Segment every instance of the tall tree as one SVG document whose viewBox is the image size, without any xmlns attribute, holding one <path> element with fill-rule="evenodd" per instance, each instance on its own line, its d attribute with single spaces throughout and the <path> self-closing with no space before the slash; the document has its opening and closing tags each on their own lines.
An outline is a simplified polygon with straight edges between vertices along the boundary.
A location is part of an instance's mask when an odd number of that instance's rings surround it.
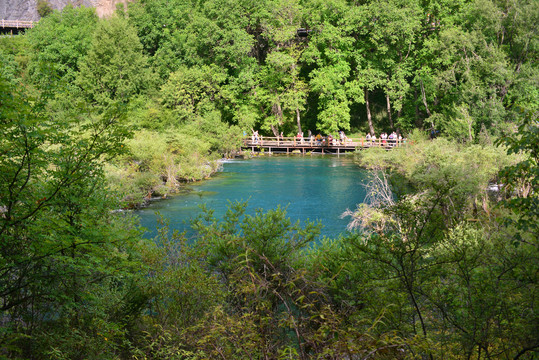
<svg viewBox="0 0 539 360">
<path fill-rule="evenodd" d="M 162 101 L 165 106 L 174 110 L 180 120 L 191 120 L 196 116 L 204 116 L 205 113 L 216 109 L 218 101 L 223 97 L 221 88 L 227 77 L 226 72 L 214 65 L 212 66 L 193 66 L 189 68 L 184 66 L 180 67 L 178 70 L 171 74 L 168 80 L 161 89 Z"/>
<path fill-rule="evenodd" d="M 51 116 L 42 102 L 16 90 L 14 84 L 0 76 L 0 101 L 2 108 L 0 115 L 0 245 L 0 310 L 6 323 L 2 324 L 2 332 L 11 334 L 0 338 L 3 355 L 36 358 L 55 350 L 70 358 L 80 352 L 89 354 L 108 353 L 114 348 L 103 342 L 97 343 L 93 335 L 100 327 L 107 332 L 118 326 L 120 320 L 113 313 L 123 311 L 111 302 L 105 308 L 96 295 L 122 297 L 129 285 L 119 290 L 114 283 L 121 277 L 132 278 L 126 270 L 130 267 L 129 254 L 133 246 L 134 232 L 111 213 L 115 203 L 114 197 L 107 193 L 102 171 L 103 159 L 110 158 L 124 150 L 122 143 L 128 133 L 121 123 L 121 113 L 111 113 L 92 121 L 78 121 L 82 110 L 74 105 L 68 117 Z M 74 337 L 65 338 L 66 331 Z"/>
<path fill-rule="evenodd" d="M 41 89 L 45 91 L 54 91 L 56 86 L 67 86 L 73 82 L 79 69 L 80 63 L 91 47 L 92 35 L 98 23 L 98 18 L 93 8 L 66 6 L 61 12 L 57 11 L 42 19 L 37 26 L 29 30 L 27 36 L 33 52 L 28 65 L 30 78 Z"/>
<path fill-rule="evenodd" d="M 316 67 L 309 73 L 310 79 L 309 85 L 318 100 L 317 129 L 323 132 L 334 133 L 340 130 L 350 130 L 350 97 L 347 87 L 347 83 L 350 79 L 352 55 L 351 51 L 354 39 L 347 34 L 345 24 L 346 14 L 350 11 L 347 2 L 336 0 L 328 2 L 312 1 L 306 9 L 311 17 L 307 23 L 312 30 L 308 47 L 304 52 L 303 57 L 308 65 Z"/>
<path fill-rule="evenodd" d="M 277 137 L 283 128 L 289 133 L 295 126 L 298 132 L 302 132 L 301 125 L 301 113 L 305 108 L 307 92 L 307 85 L 304 80 L 300 78 L 301 64 L 300 60 L 301 54 L 305 47 L 305 42 L 297 36 L 297 30 L 300 26 L 302 11 L 301 6 L 293 1 L 283 0 L 285 1 L 275 1 L 269 17 L 262 22 L 262 35 L 271 47 L 267 53 L 264 60 L 260 65 L 260 78 L 259 85 L 256 90 L 258 100 L 265 111 L 266 118 L 262 127 L 270 128 Z"/>
<path fill-rule="evenodd" d="M 135 31 L 124 18 L 117 17 L 101 21 L 95 32 L 90 50 L 87 55 L 80 63 L 80 71 L 76 79 L 76 83 L 79 87 L 83 96 L 91 104 L 105 108 L 114 104 L 127 104 L 132 96 L 142 93 L 149 86 L 151 79 L 147 60 L 142 53 L 142 47 Z"/>
</svg>

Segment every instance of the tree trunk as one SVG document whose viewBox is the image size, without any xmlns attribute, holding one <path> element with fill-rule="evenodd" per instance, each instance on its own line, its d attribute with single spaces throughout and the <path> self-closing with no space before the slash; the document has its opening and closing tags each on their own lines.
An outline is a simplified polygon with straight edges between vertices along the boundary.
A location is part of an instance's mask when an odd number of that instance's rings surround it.
<svg viewBox="0 0 539 360">
<path fill-rule="evenodd" d="M 298 133 L 302 133 L 302 131 L 300 119 L 301 119 L 300 117 L 300 113 L 299 108 L 296 108 L 297 121 Z"/>
<path fill-rule="evenodd" d="M 275 137 L 278 138 L 279 136 L 279 132 L 277 128 L 273 125 L 271 125 L 271 129 Z"/>
<path fill-rule="evenodd" d="M 422 121 L 421 123 L 419 108 L 417 103 L 418 99 L 417 88 L 414 88 L 414 99 L 415 107 L 414 105 L 415 111 L 415 124 L 417 128 L 421 128 L 422 126 Z"/>
<path fill-rule="evenodd" d="M 279 100 L 273 107 L 273 111 L 276 116 L 278 120 L 278 124 L 281 125 L 283 124 L 283 114 L 281 106 Z"/>
<path fill-rule="evenodd" d="M 394 128 L 391 111 L 391 107 L 389 95 L 390 94 L 386 93 L 386 100 L 388 116 L 389 121 L 390 125 L 391 130 L 392 129 Z"/>
<path fill-rule="evenodd" d="M 473 135 L 472 128 L 473 122 L 470 117 L 468 120 L 469 139 L 470 143 L 473 141 Z"/>
<path fill-rule="evenodd" d="M 422 97 L 423 102 L 428 116 L 429 116 L 430 118 L 431 114 L 429 110 L 426 98 L 425 90 L 424 87 L 423 82 L 420 78 L 420 85 Z"/>
<path fill-rule="evenodd" d="M 373 128 L 372 118 L 370 110 L 369 95 L 368 90 L 366 87 L 364 90 L 366 107 L 368 124 L 372 136 L 373 135 L 375 134 L 374 126 Z"/>
<path fill-rule="evenodd" d="M 283 115 L 282 110 L 279 99 L 277 99 L 278 101 L 272 105 L 272 111 L 276 117 L 278 121 L 278 125 L 282 125 L 283 123 Z M 275 137 L 279 137 L 279 133 L 278 128 L 277 128 L 273 125 L 271 125 L 271 129 Z"/>
</svg>

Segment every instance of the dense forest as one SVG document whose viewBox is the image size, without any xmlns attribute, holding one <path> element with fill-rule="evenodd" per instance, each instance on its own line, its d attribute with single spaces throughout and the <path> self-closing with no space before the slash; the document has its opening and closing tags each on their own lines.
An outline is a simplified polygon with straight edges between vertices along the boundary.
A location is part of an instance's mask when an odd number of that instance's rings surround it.
<svg viewBox="0 0 539 360">
<path fill-rule="evenodd" d="M 25 359 L 536 359 L 539 355 L 539 107 L 539 2 L 531 0 L 323 0 L 136 0 L 106 19 L 98 18 L 94 9 L 67 7 L 62 11 L 44 11 L 38 24 L 24 34 L 0 39 L 0 358 Z M 263 135 L 292 134 L 309 130 L 331 135 L 340 130 L 355 134 L 397 131 L 414 143 L 391 151 L 375 148 L 354 154 L 359 165 L 372 170 L 365 203 L 342 214 L 350 218 L 349 234 L 333 239 L 319 237 L 321 224 L 293 224 L 281 208 L 260 210 L 254 215 L 245 214 L 247 203 L 232 203 L 224 219 L 216 219 L 210 208 L 192 222 L 196 242 L 170 230 L 164 218 L 156 239 L 145 239 L 135 217 L 116 210 L 138 206 L 151 196 L 175 193 L 186 182 L 210 177 L 219 167 L 217 159 L 236 153 L 243 137 L 256 129 Z M 439 138 L 426 139 L 433 130 Z"/>
</svg>

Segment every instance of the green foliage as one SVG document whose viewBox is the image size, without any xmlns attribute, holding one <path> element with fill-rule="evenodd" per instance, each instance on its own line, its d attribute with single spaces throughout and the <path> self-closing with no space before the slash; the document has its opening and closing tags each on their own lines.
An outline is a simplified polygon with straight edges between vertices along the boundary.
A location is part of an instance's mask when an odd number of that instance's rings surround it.
<svg viewBox="0 0 539 360">
<path fill-rule="evenodd" d="M 113 99 L 124 99 L 151 89 L 154 103 L 162 103 L 181 119 L 217 110 L 223 122 L 239 125 L 243 131 L 257 127 L 265 133 L 295 133 L 303 123 L 311 128 L 330 133 L 352 126 L 378 132 L 396 128 L 404 133 L 416 127 L 435 127 L 450 137 L 463 141 L 480 142 L 480 132 L 498 135 L 509 127 L 505 123 L 516 118 L 514 104 L 532 108 L 536 102 L 537 43 L 534 36 L 537 12 L 535 2 L 504 3 L 487 0 L 472 1 L 396 2 L 379 1 L 359 3 L 336 1 L 330 3 L 282 1 L 252 3 L 228 1 L 181 2 L 177 1 L 144 0 L 129 4 L 127 19 L 108 19 L 99 26 L 109 27 L 108 35 L 96 35 L 91 56 L 85 59 L 97 20 L 90 10 L 68 8 L 52 14 L 29 33 L 32 47 L 39 52 L 29 66 L 34 79 L 43 88 L 47 88 L 39 69 L 50 67 L 58 79 L 70 84 L 80 65 L 84 70 L 77 81 L 85 98 L 92 102 L 108 103 Z M 139 52 L 146 54 L 148 63 L 159 78 L 152 82 Z M 370 92 L 369 111 L 378 115 L 368 121 L 362 109 Z M 312 30 L 306 39 L 298 37 L 295 32 L 300 26 Z M 167 110 L 154 109 L 161 113 L 152 115 L 171 123 Z M 163 86 L 161 96 L 155 96 L 159 86 Z"/>
<path fill-rule="evenodd" d="M 529 172 L 534 173 L 535 163 L 515 156 L 507 156 L 504 149 L 474 145 L 461 146 L 438 139 L 431 141 L 417 141 L 407 147 L 388 152 L 373 149 L 361 153 L 360 162 L 373 169 L 391 169 L 392 183 L 382 181 L 385 177 L 373 174 L 376 186 L 368 186 L 368 191 L 378 194 L 394 190 L 398 192 L 398 198 L 386 196 L 383 201 L 363 204 L 352 215 L 354 222 L 366 227 L 360 234 L 343 239 L 331 248 L 328 269 L 342 266 L 343 279 L 336 278 L 333 290 L 341 304 L 360 304 L 370 318 L 385 310 L 391 322 L 390 329 L 397 329 L 406 339 L 420 335 L 432 342 L 426 347 L 420 346 L 414 351 L 434 357 L 488 357 L 495 353 L 502 357 L 526 356 L 532 358 L 537 337 L 533 336 L 537 316 L 532 314 L 536 295 L 536 272 L 529 267 L 537 261 L 535 212 L 520 212 L 517 198 L 506 203 L 521 217 L 518 222 L 504 222 L 508 213 L 489 205 L 493 199 L 486 194 L 489 181 L 496 181 L 499 169 L 515 185 L 517 180 L 532 181 L 528 174 L 512 172 L 522 166 L 529 166 Z M 524 151 L 534 155 L 535 132 L 528 119 L 523 126 L 525 136 L 506 138 L 512 153 Z M 514 225 L 519 228 L 519 246 L 513 246 Z M 534 203 L 532 199 L 526 199 L 522 208 Z M 524 319 L 517 315 L 518 311 L 530 314 Z M 366 296 L 374 291 L 375 297 Z M 357 279 L 351 284 L 349 278 Z"/>
<path fill-rule="evenodd" d="M 76 79 L 76 83 L 80 89 L 82 95 L 90 104 L 105 108 L 120 103 L 127 103 L 131 97 L 141 93 L 150 85 L 150 72 L 145 58 L 142 54 L 142 47 L 133 28 L 128 25 L 127 20 L 117 17 L 109 20 L 100 22 L 95 32 L 87 55 L 80 63 L 80 71 Z"/>
<path fill-rule="evenodd" d="M 160 219 L 160 227 L 155 241 L 141 249 L 141 256 L 147 270 L 144 280 L 141 284 L 143 288 L 143 293 L 150 297 L 149 307 L 146 314 L 139 319 L 137 332 L 131 350 L 135 357 L 162 359 L 199 359 L 200 352 L 189 346 L 189 341 L 195 341 L 192 328 L 196 324 L 205 320 L 207 312 L 214 307 L 222 303 L 225 295 L 225 290 L 214 274 L 206 271 L 204 258 L 196 251 L 196 247 L 190 246 L 183 234 L 175 232 L 169 233 L 168 222 Z"/>
<path fill-rule="evenodd" d="M 296 133 L 300 131 L 301 127 L 301 119 L 298 117 L 301 111 L 305 109 L 304 103 L 307 95 L 307 84 L 299 76 L 300 69 L 299 60 L 301 50 L 298 46 L 292 45 L 285 49 L 268 53 L 265 66 L 260 69 L 260 85 L 256 92 L 256 98 L 260 105 L 264 110 L 265 120 L 262 126 L 264 130 L 281 129 L 284 131 Z"/>
<path fill-rule="evenodd" d="M 4 81 L 15 82 L 18 74 L 20 70 L 18 65 L 14 59 L 14 57 L 8 54 L 4 54 L 1 50 L 0 52 L 0 61 L 3 64 L 0 75 Z"/>
<path fill-rule="evenodd" d="M 196 126 L 197 132 L 191 132 L 188 127 L 180 132 L 170 132 L 166 135 L 154 131 L 142 130 L 135 133 L 133 138 L 126 142 L 127 153 L 123 156 L 118 158 L 114 165 L 107 166 L 106 171 L 111 190 L 120 195 L 124 207 L 136 207 L 152 196 L 165 196 L 177 192 L 182 182 L 190 182 L 207 178 L 220 168 L 216 158 L 212 153 L 211 145 L 217 139 L 201 140 L 207 130 Z M 226 137 L 226 129 L 216 129 L 225 131 L 222 135 Z M 222 141 L 220 147 L 226 142 Z"/>
<path fill-rule="evenodd" d="M 38 0 L 37 3 L 37 11 L 39 15 L 41 18 L 45 17 L 53 12 L 53 10 L 47 0 Z"/>
<path fill-rule="evenodd" d="M 360 163 L 370 167 L 391 168 L 401 174 L 418 189 L 431 189 L 441 182 L 452 183 L 451 188 L 455 189 L 460 186 L 470 188 L 459 190 L 463 194 L 467 193 L 471 196 L 475 196 L 485 189 L 490 181 L 496 178 L 497 171 L 516 159 L 506 155 L 503 149 L 492 146 L 473 145 L 463 146 L 444 139 L 427 140 L 417 136 L 411 145 L 396 149 L 396 151 L 386 152 L 376 148 L 368 149 L 357 154 Z"/>
<path fill-rule="evenodd" d="M 42 20 L 25 35 L 0 39 L 0 292 L 1 299 L 0 358 L 153 358 L 157 359 L 244 358 L 383 358 L 534 358 L 537 352 L 537 208 L 537 126 L 538 82 L 537 1 L 452 0 L 420 1 L 215 1 L 142 0 L 128 3 L 128 13 L 99 21 L 93 9 L 71 7 L 49 13 L 46 0 L 37 2 Z M 292 224 L 281 209 L 246 215 L 246 204 L 234 204 L 221 222 L 206 213 L 194 224 L 196 243 L 162 227 L 155 241 L 142 241 L 131 217 L 115 213 L 119 207 L 136 207 L 151 195 L 171 195 L 183 182 L 204 179 L 219 169 L 217 158 L 232 155 L 240 147 L 242 131 L 261 130 L 261 135 L 294 134 L 302 127 L 328 133 L 352 129 L 409 132 L 409 146 L 391 151 L 372 149 L 360 153 L 362 165 L 373 170 L 370 201 L 348 215 L 364 228 L 347 237 L 319 242 L 317 226 Z M 449 139 L 425 140 L 425 130 L 432 127 Z M 485 190 L 489 182 L 503 183 L 502 193 L 490 194 Z M 489 145 L 493 134 L 509 151 Z M 298 27 L 310 30 L 306 38 L 296 36 Z"/>
<path fill-rule="evenodd" d="M 476 351 L 494 352 L 508 356 L 513 356 L 520 353 L 525 354 L 531 343 L 535 342 L 534 336 L 529 337 L 534 328 L 537 317 L 529 312 L 533 308 L 536 289 L 526 286 L 522 287 L 515 285 L 522 281 L 521 275 L 527 277 L 526 283 L 530 284 L 536 281 L 536 276 L 529 266 L 536 260 L 537 252 L 532 248 L 515 248 L 505 237 L 477 226 L 464 224 L 453 228 L 445 240 L 439 243 L 430 255 L 445 265 L 437 267 L 440 271 L 440 281 L 434 280 L 430 286 L 429 299 L 437 312 L 442 313 L 444 318 L 455 325 L 457 338 L 462 345 L 462 353 L 471 355 Z M 528 313 L 526 317 L 514 316 L 514 311 Z M 478 323 L 489 323 L 494 325 L 487 327 L 477 327 Z M 444 323 L 438 323 L 435 327 L 442 328 Z M 448 332 L 445 337 L 452 336 Z"/>
<path fill-rule="evenodd" d="M 222 84 L 226 79 L 226 74 L 215 65 L 213 66 L 191 67 L 193 68 L 182 67 L 170 75 L 168 80 L 161 89 L 162 102 L 164 106 L 174 110 L 174 113 L 180 121 L 191 120 L 196 114 L 202 116 L 215 108 L 215 104 L 221 96 L 221 88 Z"/>
<path fill-rule="evenodd" d="M 0 135 L 0 178 L 0 270 L 3 275 L 0 283 L 1 309 L 4 322 L 1 339 L 3 354 L 9 357 L 33 358 L 47 355 L 62 358 L 73 358 L 85 354 L 90 357 L 114 353 L 124 337 L 131 316 L 138 311 L 136 303 L 130 303 L 129 295 L 133 290 L 132 283 L 137 279 L 133 240 L 139 234 L 130 222 L 116 218 L 111 212 L 116 203 L 111 195 L 106 192 L 101 169 L 103 158 L 112 157 L 122 152 L 121 144 L 127 133 L 116 118 L 119 114 L 111 114 L 89 123 L 57 122 L 45 112 L 41 103 L 18 91 L 1 76 L 0 81 L 1 94 Z M 103 336 L 113 338 L 118 341 L 108 343 L 101 340 Z"/>
<path fill-rule="evenodd" d="M 539 128 L 533 113 L 526 113 L 522 118 L 517 132 L 510 136 L 499 139 L 499 143 L 508 147 L 508 152 L 514 154 L 523 154 L 524 159 L 518 163 L 505 167 L 500 174 L 505 184 L 505 191 L 509 197 L 505 205 L 517 215 L 517 227 L 525 233 L 529 233 L 532 238 L 539 239 L 539 227 L 538 223 L 539 217 L 539 151 L 538 143 L 539 135 Z M 521 234 L 517 234 L 517 238 L 520 238 Z"/>
<path fill-rule="evenodd" d="M 65 86 L 73 82 L 80 66 L 80 62 L 86 55 L 90 49 L 93 33 L 98 21 L 97 16 L 94 9 L 82 7 L 78 8 L 66 6 L 61 13 L 56 11 L 42 19 L 37 26 L 28 31 L 28 41 L 33 51 L 30 58 L 29 69 L 31 81 L 44 91 L 55 91 L 57 86 Z"/>
<path fill-rule="evenodd" d="M 286 218 L 286 212 L 278 208 L 265 212 L 257 210 L 254 215 L 245 215 L 246 203 L 232 203 L 222 221 L 218 223 L 209 210 L 193 223 L 198 235 L 196 245 L 200 249 L 209 273 L 217 275 L 227 290 L 227 309 L 220 304 L 210 312 L 206 321 L 194 326 L 196 343 L 192 344 L 209 358 L 263 356 L 274 358 L 288 358 L 292 353 L 297 358 L 304 359 L 321 356 L 333 359 L 341 358 L 345 355 L 375 353 L 388 346 L 387 357 L 394 357 L 407 345 L 392 333 L 375 332 L 376 322 L 370 329 L 358 319 L 344 319 L 345 315 L 333 308 L 327 282 L 321 280 L 321 273 L 336 271 L 327 277 L 338 277 L 339 269 L 330 270 L 305 252 L 318 237 L 319 225 L 309 223 L 302 227 Z M 311 253 L 321 256 L 325 253 L 313 249 Z"/>
</svg>

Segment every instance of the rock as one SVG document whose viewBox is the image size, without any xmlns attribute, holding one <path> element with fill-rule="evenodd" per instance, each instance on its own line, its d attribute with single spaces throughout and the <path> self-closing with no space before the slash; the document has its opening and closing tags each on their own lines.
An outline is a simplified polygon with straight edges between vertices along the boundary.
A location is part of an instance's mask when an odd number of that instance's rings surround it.
<svg viewBox="0 0 539 360">
<path fill-rule="evenodd" d="M 0 2 L 0 19 L 9 20 L 26 20 L 37 21 L 41 18 L 37 12 L 37 0 L 4 0 Z M 113 14 L 116 9 L 117 4 L 125 4 L 130 0 L 47 0 L 52 9 L 57 10 L 62 10 L 67 4 L 72 4 L 76 7 L 82 6 L 89 7 L 94 7 L 98 16 L 101 17 L 107 17 Z"/>
</svg>

